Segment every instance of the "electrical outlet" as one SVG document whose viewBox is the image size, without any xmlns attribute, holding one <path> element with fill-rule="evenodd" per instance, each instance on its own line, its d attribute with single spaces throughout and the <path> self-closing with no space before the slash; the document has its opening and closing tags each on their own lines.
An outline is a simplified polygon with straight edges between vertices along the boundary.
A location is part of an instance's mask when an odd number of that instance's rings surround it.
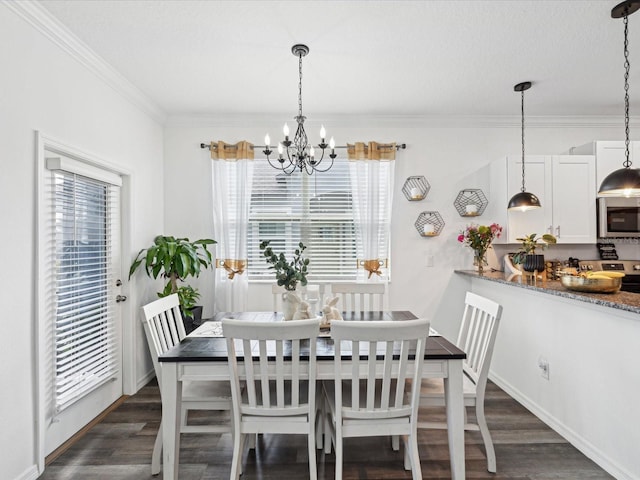
<svg viewBox="0 0 640 480">
<path fill-rule="evenodd" d="M 549 380 L 549 363 L 547 359 L 543 357 L 539 357 L 538 364 L 539 367 L 541 371 L 541 376 L 547 380 Z"/>
</svg>

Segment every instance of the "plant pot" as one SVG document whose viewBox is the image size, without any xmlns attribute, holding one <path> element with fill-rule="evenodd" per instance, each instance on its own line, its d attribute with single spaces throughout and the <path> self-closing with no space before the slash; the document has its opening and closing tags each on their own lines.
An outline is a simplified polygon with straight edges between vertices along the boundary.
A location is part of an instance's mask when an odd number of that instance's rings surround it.
<svg viewBox="0 0 640 480">
<path fill-rule="evenodd" d="M 188 317 L 183 313 L 181 308 L 181 312 L 186 334 L 189 334 L 199 326 L 201 325 L 202 321 L 202 317 L 203 307 L 198 305 L 192 308 L 192 317 Z"/>
<path fill-rule="evenodd" d="M 296 301 L 291 301 L 289 298 L 289 292 L 284 292 L 282 295 L 283 317 L 284 320 L 292 320 L 295 313 L 298 307 L 299 303 Z"/>
<path fill-rule="evenodd" d="M 539 272 L 543 272 L 545 269 L 545 262 L 544 255 L 540 254 L 528 254 L 524 256 L 523 271 L 532 272 L 536 271 Z"/>
</svg>

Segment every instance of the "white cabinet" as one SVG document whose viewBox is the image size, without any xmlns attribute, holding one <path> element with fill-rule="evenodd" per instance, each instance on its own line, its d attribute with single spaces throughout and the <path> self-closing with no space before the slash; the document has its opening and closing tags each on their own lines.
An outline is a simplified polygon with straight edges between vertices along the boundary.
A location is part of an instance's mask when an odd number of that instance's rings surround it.
<svg viewBox="0 0 640 480">
<path fill-rule="evenodd" d="M 568 155 L 546 156 L 528 155 L 525 161 L 525 189 L 539 197 L 542 208 L 523 212 L 506 210 L 510 198 L 522 189 L 522 168 L 521 157 L 510 156 L 493 163 L 491 170 L 491 192 L 492 200 L 499 204 L 497 214 L 506 230 L 504 241 L 508 243 L 518 243 L 517 238 L 534 233 L 538 234 L 551 233 L 557 237 L 558 243 L 574 244 L 579 243 L 594 243 L 596 239 L 596 216 L 595 157 L 591 155 Z"/>
<path fill-rule="evenodd" d="M 579 155 L 595 155 L 596 161 L 596 191 L 598 190 L 604 178 L 617 169 L 623 168 L 625 159 L 625 145 L 624 141 L 596 141 L 577 147 L 572 148 L 569 153 Z M 630 158 L 634 168 L 640 168 L 640 141 L 630 142 Z"/>
</svg>

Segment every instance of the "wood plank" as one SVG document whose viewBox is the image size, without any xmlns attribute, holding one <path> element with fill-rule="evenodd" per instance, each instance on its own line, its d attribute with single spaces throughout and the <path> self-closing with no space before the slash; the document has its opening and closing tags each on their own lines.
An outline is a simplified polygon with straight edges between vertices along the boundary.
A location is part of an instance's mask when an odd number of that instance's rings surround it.
<svg viewBox="0 0 640 480">
<path fill-rule="evenodd" d="M 496 450 L 498 473 L 487 473 L 483 444 L 479 432 L 466 432 L 465 439 L 467 478 L 471 480 L 487 479 L 496 480 L 609 480 L 614 479 L 490 381 L 487 387 L 486 413 Z M 127 399 L 50 464 L 39 480 L 103 479 L 118 480 L 151 479 L 150 468 L 151 454 L 161 415 L 161 405 L 157 383 L 153 380 L 136 394 Z M 243 480 L 281 480 L 287 478 L 308 478 L 307 451 L 305 437 L 264 435 L 259 438 L 256 450 L 245 453 Z M 411 479 L 411 474 L 403 469 L 403 453 L 391 450 L 389 437 L 346 439 L 345 444 L 344 480 L 392 480 Z M 225 479 L 229 477 L 232 454 L 231 436 L 227 434 L 183 434 L 181 443 L 180 480 L 202 480 Z M 450 480 L 450 465 L 446 431 L 419 430 L 419 448 L 424 479 L 432 480 Z M 333 480 L 335 456 L 317 451 L 318 480 Z M 428 415 L 436 421 L 445 419 L 443 409 L 421 409 L 421 415 Z M 215 420 L 215 414 L 198 412 L 196 419 L 200 421 Z"/>
</svg>

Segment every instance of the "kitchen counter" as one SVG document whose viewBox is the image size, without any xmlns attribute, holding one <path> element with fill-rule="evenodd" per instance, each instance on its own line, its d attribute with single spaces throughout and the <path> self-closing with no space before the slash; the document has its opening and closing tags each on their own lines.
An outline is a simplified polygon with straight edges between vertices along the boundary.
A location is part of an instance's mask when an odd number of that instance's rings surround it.
<svg viewBox="0 0 640 480">
<path fill-rule="evenodd" d="M 637 353 L 640 340 L 640 294 L 621 292 L 610 294 L 583 293 L 566 290 L 559 281 L 539 282 L 535 285 L 520 282 L 520 278 L 489 271 L 481 275 L 474 271 L 456 271 L 453 286 L 496 301 L 503 307 L 489 374 L 490 379 L 617 479 L 640 480 L 640 457 L 637 446 L 640 442 L 640 411 L 637 407 L 637 400 L 640 396 L 640 372 Z"/>
<path fill-rule="evenodd" d="M 571 291 L 565 288 L 560 281 L 554 280 L 548 280 L 545 282 L 538 280 L 536 284 L 524 281 L 522 275 L 512 275 L 499 271 L 486 271 L 481 275 L 476 271 L 456 270 L 455 273 L 489 281 L 537 291 L 547 294 L 576 300 L 635 313 L 640 313 L 640 294 L 625 292 L 621 291 L 616 293 L 592 293 Z"/>
</svg>

